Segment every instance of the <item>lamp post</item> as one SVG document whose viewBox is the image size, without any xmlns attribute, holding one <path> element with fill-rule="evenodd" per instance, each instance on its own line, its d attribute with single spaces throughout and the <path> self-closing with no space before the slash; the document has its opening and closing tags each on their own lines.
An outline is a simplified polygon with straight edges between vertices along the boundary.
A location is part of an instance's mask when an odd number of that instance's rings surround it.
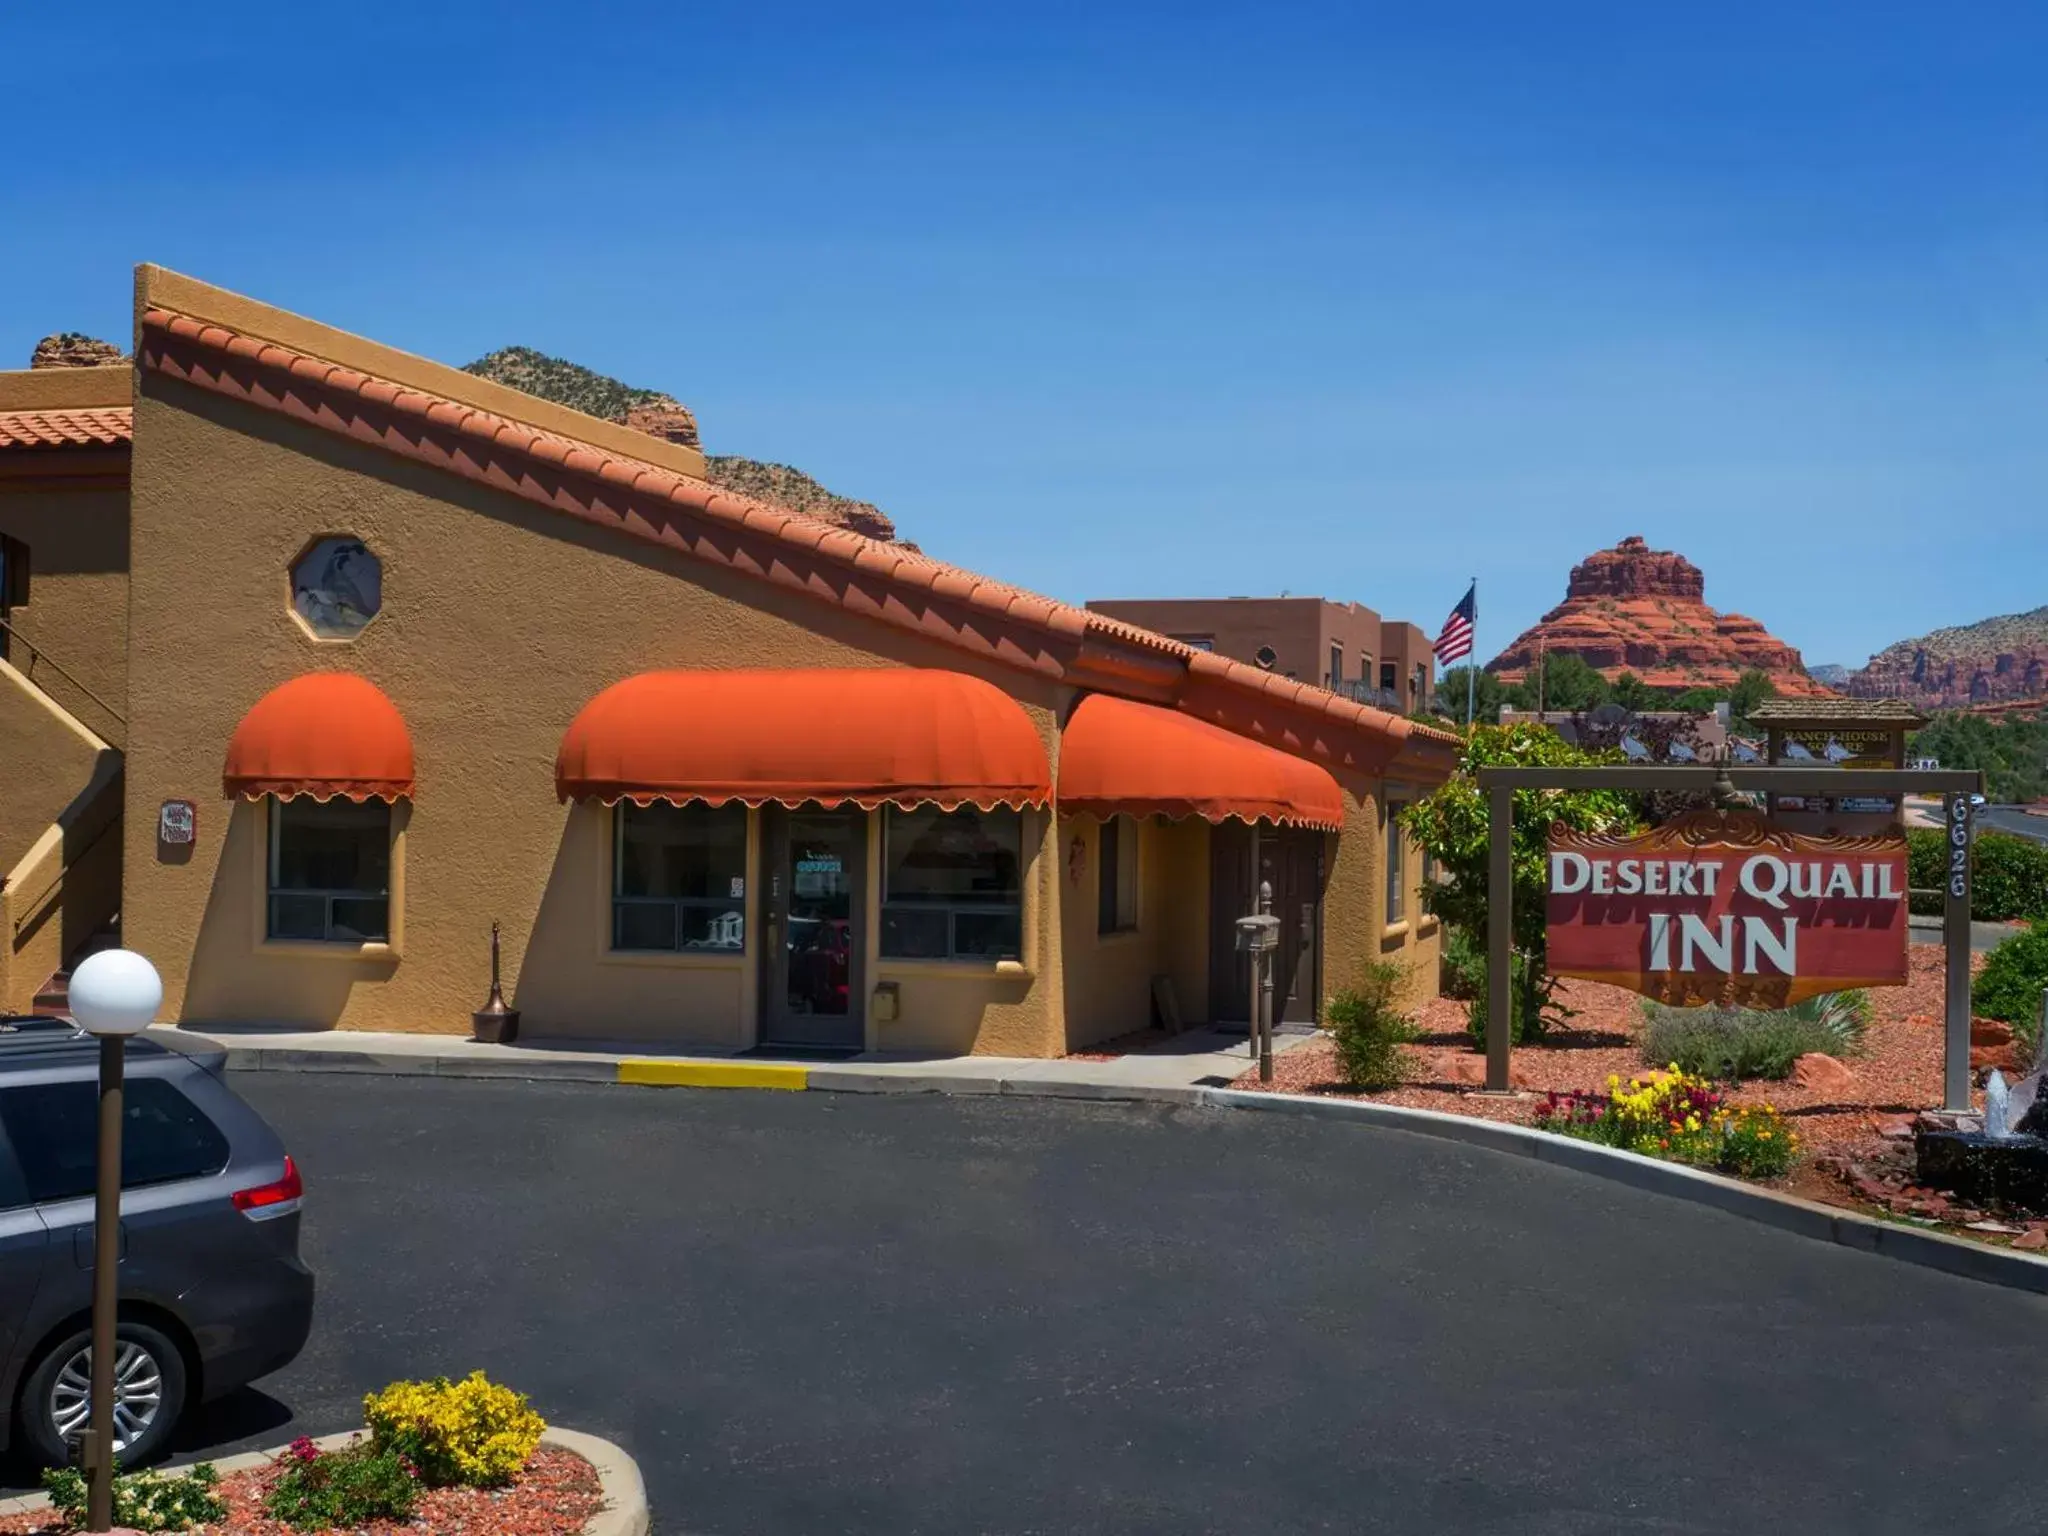
<svg viewBox="0 0 2048 1536">
<path fill-rule="evenodd" d="M 88 1479 L 87 1532 L 106 1532 L 112 1528 L 112 1493 L 115 1468 L 113 1419 L 119 1283 L 122 1115 L 126 1040 L 152 1023 L 162 999 L 162 982 L 149 960 L 131 951 L 116 949 L 95 953 L 78 966 L 68 985 L 71 1016 L 80 1028 L 100 1041 L 96 1202 L 95 1211 L 89 1426 L 83 1437 L 83 1459 Z"/>
</svg>

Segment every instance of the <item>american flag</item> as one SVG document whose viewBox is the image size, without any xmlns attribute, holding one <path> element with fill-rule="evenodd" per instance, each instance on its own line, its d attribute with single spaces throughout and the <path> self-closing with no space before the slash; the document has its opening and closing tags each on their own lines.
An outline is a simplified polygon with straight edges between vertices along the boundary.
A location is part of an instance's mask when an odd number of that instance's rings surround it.
<svg viewBox="0 0 2048 1536">
<path fill-rule="evenodd" d="M 1439 665 L 1447 665 L 1471 654 L 1476 618 L 1476 581 L 1451 613 L 1432 647 Z"/>
</svg>

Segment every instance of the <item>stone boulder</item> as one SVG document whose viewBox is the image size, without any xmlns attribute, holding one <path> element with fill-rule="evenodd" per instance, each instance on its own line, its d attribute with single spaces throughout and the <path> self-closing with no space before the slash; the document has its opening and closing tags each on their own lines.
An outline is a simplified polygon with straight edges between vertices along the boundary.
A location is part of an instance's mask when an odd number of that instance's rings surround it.
<svg viewBox="0 0 2048 1536">
<path fill-rule="evenodd" d="M 1793 1065 L 1791 1080 L 1798 1088 L 1827 1095 L 1840 1095 L 1854 1092 L 1860 1081 L 1855 1072 L 1840 1060 L 1826 1053 L 1812 1052 L 1798 1057 Z"/>
</svg>

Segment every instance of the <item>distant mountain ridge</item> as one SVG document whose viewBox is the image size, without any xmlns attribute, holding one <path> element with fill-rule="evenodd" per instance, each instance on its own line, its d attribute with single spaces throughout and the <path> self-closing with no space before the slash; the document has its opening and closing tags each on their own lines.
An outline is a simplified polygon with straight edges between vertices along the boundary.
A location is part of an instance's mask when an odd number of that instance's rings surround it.
<svg viewBox="0 0 2048 1536">
<path fill-rule="evenodd" d="M 569 361 L 521 345 L 501 349 L 466 365 L 463 370 L 528 394 L 695 449 L 701 448 L 697 423 L 689 408 L 665 392 L 632 386 Z M 835 494 L 807 474 L 790 466 L 729 455 L 706 455 L 706 477 L 714 483 L 876 539 L 897 541 L 894 523 L 874 504 Z"/>
<path fill-rule="evenodd" d="M 2048 697 L 2048 604 L 2027 612 L 1997 616 L 1966 625 L 1949 627 L 1890 645 L 1849 676 L 1844 689 L 1853 696 L 1903 698 L 1929 709 L 1965 708 L 1971 705 Z"/>
</svg>

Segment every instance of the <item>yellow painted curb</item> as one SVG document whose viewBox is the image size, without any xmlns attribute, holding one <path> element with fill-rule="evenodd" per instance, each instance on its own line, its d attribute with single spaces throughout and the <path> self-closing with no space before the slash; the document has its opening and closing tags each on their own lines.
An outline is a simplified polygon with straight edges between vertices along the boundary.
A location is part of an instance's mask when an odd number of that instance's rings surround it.
<svg viewBox="0 0 2048 1536">
<path fill-rule="evenodd" d="M 624 1084 L 765 1089 L 802 1091 L 808 1088 L 808 1068 L 801 1065 L 761 1063 L 707 1062 L 681 1062 L 658 1059 L 628 1059 L 618 1063 L 618 1081 Z"/>
</svg>

